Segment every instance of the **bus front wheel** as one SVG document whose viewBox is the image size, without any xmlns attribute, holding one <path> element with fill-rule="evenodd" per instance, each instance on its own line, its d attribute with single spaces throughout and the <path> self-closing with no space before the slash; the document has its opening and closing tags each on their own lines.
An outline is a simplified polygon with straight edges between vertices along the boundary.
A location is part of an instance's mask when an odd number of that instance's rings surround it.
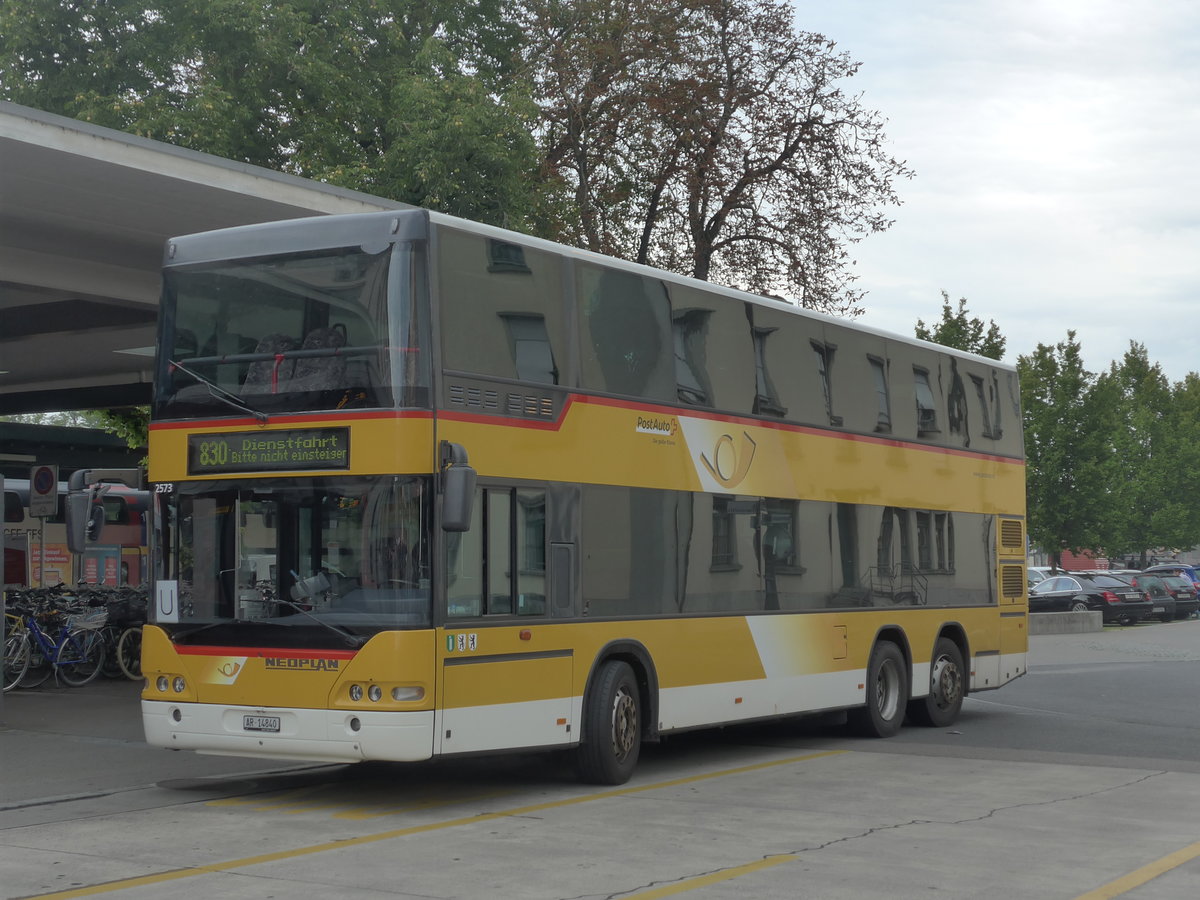
<svg viewBox="0 0 1200 900">
<path fill-rule="evenodd" d="M 865 686 L 866 690 L 866 706 L 848 711 L 848 721 L 853 731 L 861 735 L 871 737 L 890 737 L 896 734 L 903 723 L 908 697 L 907 665 L 900 649 L 893 642 L 881 641 L 873 649 L 868 663 Z"/>
<path fill-rule="evenodd" d="M 633 670 L 626 662 L 611 660 L 602 665 L 587 696 L 583 725 L 583 739 L 576 752 L 576 764 L 581 780 L 598 784 L 622 784 L 628 780 L 636 766 L 640 750 L 641 726 L 639 690 Z"/>
<path fill-rule="evenodd" d="M 946 727 L 956 721 L 960 712 L 965 694 L 965 681 L 962 653 L 954 642 L 945 637 L 937 639 L 931 664 L 929 695 L 911 701 L 908 708 L 909 717 L 918 724 L 930 727 Z"/>
</svg>

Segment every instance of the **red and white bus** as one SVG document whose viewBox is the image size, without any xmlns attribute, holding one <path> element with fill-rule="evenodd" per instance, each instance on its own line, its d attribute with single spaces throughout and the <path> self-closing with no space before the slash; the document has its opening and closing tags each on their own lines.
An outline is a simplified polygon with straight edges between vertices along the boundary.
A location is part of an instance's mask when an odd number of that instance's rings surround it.
<svg viewBox="0 0 1200 900">
<path fill-rule="evenodd" d="M 30 515 L 30 488 L 28 479 L 4 479 L 4 587 L 40 587 L 72 582 L 75 578 L 75 556 L 68 547 L 64 507 L 68 485 L 60 482 L 58 507 L 51 517 L 41 518 Z M 89 542 L 80 562 L 79 578 L 86 583 L 110 586 L 142 584 L 146 581 L 148 492 L 134 490 L 122 485 L 111 485 L 101 500 L 104 511 L 104 523 L 94 541 Z"/>
</svg>

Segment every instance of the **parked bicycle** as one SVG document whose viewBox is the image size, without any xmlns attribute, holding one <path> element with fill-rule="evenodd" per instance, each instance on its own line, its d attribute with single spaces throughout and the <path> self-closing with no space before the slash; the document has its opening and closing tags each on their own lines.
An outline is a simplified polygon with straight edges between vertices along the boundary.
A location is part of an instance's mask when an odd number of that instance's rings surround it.
<svg viewBox="0 0 1200 900">
<path fill-rule="evenodd" d="M 135 587 L 116 588 L 104 588 L 88 592 L 87 603 L 91 606 L 103 605 L 107 611 L 107 622 L 102 631 L 106 646 L 106 656 L 102 674 L 110 678 L 124 677 L 134 681 L 141 678 L 140 653 L 142 626 L 146 622 L 147 606 L 146 593 Z"/>
<path fill-rule="evenodd" d="M 3 656 L 2 679 L 3 692 L 7 693 L 18 685 L 28 669 L 30 653 L 30 644 L 22 616 L 5 612 L 5 642 Z"/>
<path fill-rule="evenodd" d="M 101 672 L 106 652 L 104 639 L 100 632 L 107 619 L 107 610 L 77 605 L 66 601 L 61 592 L 57 596 L 51 595 L 35 599 L 19 595 L 12 598 L 13 612 L 6 615 L 6 629 L 10 632 L 5 641 L 3 668 L 3 689 L 8 691 L 16 687 L 37 687 L 54 674 L 57 680 L 69 686 L 82 686 L 93 680 Z"/>
</svg>

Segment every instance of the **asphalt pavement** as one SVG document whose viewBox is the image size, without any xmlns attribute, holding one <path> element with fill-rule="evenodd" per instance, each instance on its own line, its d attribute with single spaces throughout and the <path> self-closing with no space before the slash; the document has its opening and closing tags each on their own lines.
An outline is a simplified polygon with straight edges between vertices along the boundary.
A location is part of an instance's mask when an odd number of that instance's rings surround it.
<svg viewBox="0 0 1200 900">
<path fill-rule="evenodd" d="M 460 898 L 663 897 L 686 893 L 700 900 L 909 898 L 1092 900 L 1191 900 L 1200 895 L 1200 841 L 1195 828 L 1200 772 L 1138 758 L 1078 761 L 1064 753 L 988 752 L 959 742 L 1033 713 L 998 692 L 984 694 L 952 729 L 907 729 L 895 740 L 871 742 L 780 729 L 760 740 L 752 729 L 687 735 L 667 748 L 649 747 L 631 783 L 612 790 L 577 784 L 569 773 L 526 758 L 459 760 L 451 766 L 329 767 L 199 755 L 147 747 L 142 739 L 137 682 L 99 681 L 80 689 L 51 686 L 4 695 L 0 712 L 0 896 L 170 896 L 183 900 L 223 897 Z M 1096 669 L 1161 670 L 1161 661 L 1200 660 L 1200 620 L 1031 638 L 1030 674 L 1059 682 Z"/>
<path fill-rule="evenodd" d="M 173 779 L 235 776 L 312 767 L 304 764 L 201 755 L 149 747 L 144 742 L 140 713 L 141 682 L 100 679 L 81 688 L 55 686 L 52 681 L 34 690 L 9 692 L 0 701 L 0 810 L 37 799 L 84 796 L 146 786 Z M 1144 625 L 1132 628 L 1109 627 L 1098 633 L 1031 636 L 1029 667 L 1176 660 L 1200 660 L 1200 621 L 1193 620 L 1166 626 Z M 1002 699 L 1003 691 L 983 696 Z"/>
</svg>

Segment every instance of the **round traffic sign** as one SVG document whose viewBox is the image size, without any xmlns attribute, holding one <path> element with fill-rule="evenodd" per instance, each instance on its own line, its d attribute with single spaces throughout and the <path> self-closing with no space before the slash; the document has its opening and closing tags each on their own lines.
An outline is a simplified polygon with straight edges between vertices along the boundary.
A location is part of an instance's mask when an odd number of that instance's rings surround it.
<svg viewBox="0 0 1200 900">
<path fill-rule="evenodd" d="M 53 468 L 49 466 L 39 466 L 34 471 L 31 486 L 36 493 L 42 495 L 47 495 L 54 492 L 56 488 L 56 474 Z"/>
</svg>

